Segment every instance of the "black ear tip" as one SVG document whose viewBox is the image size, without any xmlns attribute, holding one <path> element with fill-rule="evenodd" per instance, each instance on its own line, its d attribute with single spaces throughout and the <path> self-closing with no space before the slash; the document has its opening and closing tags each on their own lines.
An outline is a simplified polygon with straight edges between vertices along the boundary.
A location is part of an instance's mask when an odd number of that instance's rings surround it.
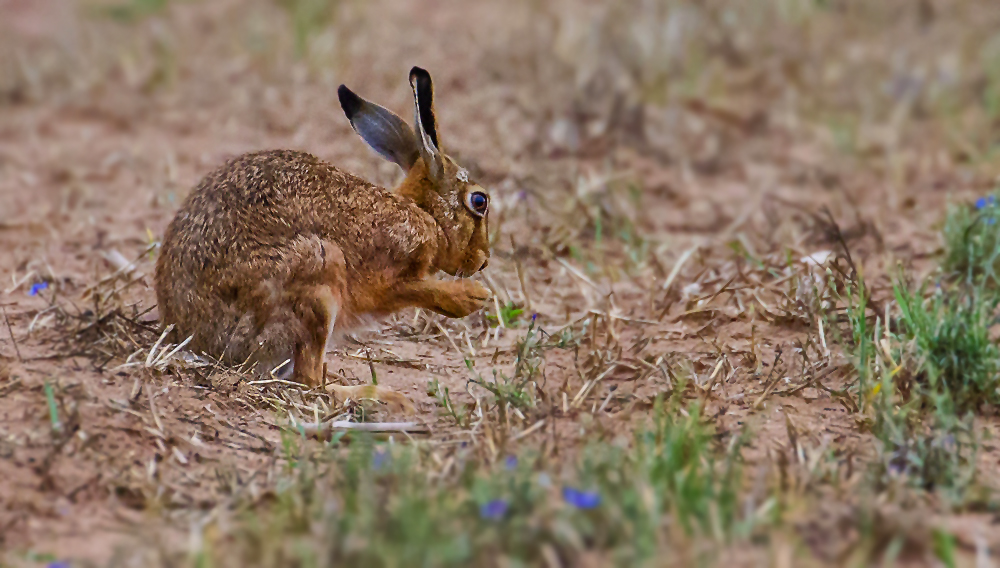
<svg viewBox="0 0 1000 568">
<path fill-rule="evenodd" d="M 411 70 L 409 76 L 411 83 L 417 81 L 426 82 L 430 82 L 431 78 L 429 72 L 422 68 L 415 66 Z"/>
<path fill-rule="evenodd" d="M 361 107 L 363 103 L 362 99 L 345 85 L 343 84 L 339 86 L 337 91 L 339 100 L 342 108 L 349 120 L 352 119 L 355 114 Z"/>
</svg>

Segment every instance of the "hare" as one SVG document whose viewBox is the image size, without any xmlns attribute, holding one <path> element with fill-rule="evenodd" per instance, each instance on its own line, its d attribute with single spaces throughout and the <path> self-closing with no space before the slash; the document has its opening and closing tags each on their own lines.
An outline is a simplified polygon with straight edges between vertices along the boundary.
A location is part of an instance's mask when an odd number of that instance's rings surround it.
<svg viewBox="0 0 1000 568">
<path fill-rule="evenodd" d="M 490 256 L 488 234 L 489 195 L 441 149 L 434 110 L 432 81 L 428 72 L 415 66 L 408 75 L 415 102 L 415 129 L 387 109 L 363 99 L 342 84 L 338 90 L 340 104 L 356 133 L 383 157 L 401 167 L 406 176 L 393 192 L 365 181 L 306 153 L 280 150 L 249 153 L 232 160 L 204 178 L 189 195 L 166 230 L 156 268 L 155 282 L 159 311 L 164 325 L 173 323 L 180 338 L 193 337 L 189 347 L 233 364 L 249 363 L 261 374 L 273 372 L 313 387 L 321 381 L 326 344 L 336 335 L 407 307 L 418 307 L 457 319 L 479 310 L 491 293 L 469 277 L 486 267 Z M 461 279 L 433 279 L 438 270 Z"/>
</svg>

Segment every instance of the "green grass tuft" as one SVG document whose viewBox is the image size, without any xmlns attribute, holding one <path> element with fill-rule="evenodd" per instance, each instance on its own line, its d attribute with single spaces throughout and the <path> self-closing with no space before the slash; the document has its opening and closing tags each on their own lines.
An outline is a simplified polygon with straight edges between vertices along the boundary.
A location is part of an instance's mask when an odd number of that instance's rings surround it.
<svg viewBox="0 0 1000 568">
<path fill-rule="evenodd" d="M 1000 383 L 1000 351 L 988 332 L 999 299 L 978 287 L 948 291 L 940 288 L 928 298 L 924 298 L 923 291 L 911 292 L 898 283 L 894 288 L 896 300 L 900 308 L 903 343 L 910 349 L 916 365 L 915 378 L 920 396 L 946 412 L 962 412 L 975 409 L 984 403 L 997 403 Z"/>
<path fill-rule="evenodd" d="M 969 283 L 983 282 L 995 287 L 998 282 L 998 263 L 1000 263 L 1000 227 L 997 223 L 1000 216 L 1000 192 L 996 192 L 979 199 L 974 206 L 964 205 L 953 205 L 949 207 L 943 230 L 943 236 L 945 251 L 942 261 L 942 269 L 948 274 Z"/>
<path fill-rule="evenodd" d="M 714 432 L 704 421 L 697 403 L 681 414 L 675 402 L 656 408 L 652 429 L 640 430 L 631 449 L 626 450 L 610 445 L 594 445 L 586 451 L 579 467 L 579 478 L 583 487 L 596 487 L 609 504 L 604 514 L 591 519 L 594 535 L 607 543 L 621 565 L 634 565 L 662 553 L 666 543 L 662 526 L 674 524 L 686 537 L 701 537 L 722 543 L 747 535 L 755 519 L 742 517 L 737 494 L 743 488 L 739 454 L 743 439 L 738 437 L 721 455 L 714 450 Z"/>
<path fill-rule="evenodd" d="M 492 327 L 496 327 L 502 324 L 505 327 L 516 327 L 519 319 L 524 314 L 524 309 L 513 302 L 509 302 L 504 305 L 501 305 L 499 313 L 493 313 L 487 312 L 485 316 L 490 323 Z"/>
<path fill-rule="evenodd" d="M 508 458 L 491 467 L 481 466 L 469 447 L 455 453 L 457 467 L 441 476 L 425 448 L 378 445 L 371 438 L 356 437 L 348 449 L 336 443 L 308 456 L 291 437 L 286 448 L 289 462 L 273 498 L 246 505 L 226 539 L 206 542 L 198 557 L 203 564 L 218 566 L 424 566 L 497 565 L 503 558 L 516 564 L 538 565 L 554 553 L 571 566 L 589 551 L 635 566 L 666 554 L 679 537 L 697 537 L 721 543 L 744 536 L 754 519 L 742 518 L 737 496 L 743 484 L 739 456 L 741 437 L 720 451 L 715 434 L 695 404 L 683 412 L 676 401 L 657 405 L 652 426 L 641 430 L 630 448 L 598 442 L 583 451 L 573 470 L 563 476 L 546 469 L 543 462 L 529 455 Z"/>
<path fill-rule="evenodd" d="M 895 479 L 903 479 L 909 486 L 936 493 L 945 499 L 947 503 L 957 506 L 963 503 L 975 480 L 976 472 L 976 458 L 979 446 L 973 430 L 972 417 L 968 415 L 961 418 L 954 414 L 938 412 L 928 415 L 917 412 L 912 405 L 893 406 L 887 404 L 879 414 L 879 419 L 874 430 L 879 440 L 879 453 L 878 472 L 883 486 Z"/>
<path fill-rule="evenodd" d="M 893 287 L 898 314 L 888 331 L 882 318 L 872 317 L 869 293 L 860 277 L 856 282 L 845 282 L 836 299 L 843 310 L 845 330 L 832 327 L 858 373 L 858 408 L 870 417 L 871 430 L 876 438 L 879 459 L 875 461 L 876 484 L 882 489 L 900 479 L 910 487 L 935 493 L 954 506 L 963 503 L 975 481 L 979 440 L 973 428 L 973 412 L 998 401 L 997 390 L 1000 385 L 1000 352 L 989 331 L 999 299 L 988 287 L 963 280 L 939 285 L 928 295 L 925 287 L 914 289 L 898 278 Z"/>
</svg>

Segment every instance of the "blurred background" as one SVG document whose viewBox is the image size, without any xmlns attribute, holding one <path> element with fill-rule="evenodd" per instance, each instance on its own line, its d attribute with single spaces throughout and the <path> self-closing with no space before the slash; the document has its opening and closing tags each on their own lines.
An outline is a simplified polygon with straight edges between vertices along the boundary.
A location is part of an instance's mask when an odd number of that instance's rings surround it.
<svg viewBox="0 0 1000 568">
<path fill-rule="evenodd" d="M 121 198 L 169 204 L 222 156 L 256 148 L 285 146 L 306 149 L 388 185 L 396 179 L 395 169 L 360 150 L 332 94 L 341 82 L 409 118 L 405 71 L 415 63 L 430 69 L 435 77 L 446 144 L 453 153 L 479 167 L 481 176 L 503 197 L 526 190 L 547 201 L 559 185 L 574 185 L 582 167 L 613 176 L 628 170 L 642 178 L 644 191 L 662 194 L 672 208 L 689 209 L 683 216 L 660 210 L 661 219 L 636 219 L 657 235 L 672 225 L 702 218 L 705 227 L 739 217 L 741 203 L 729 199 L 738 188 L 720 192 L 694 191 L 686 180 L 663 180 L 675 171 L 713 178 L 737 171 L 745 183 L 765 162 L 820 180 L 825 188 L 846 163 L 864 163 L 874 185 L 853 198 L 903 215 L 914 208 L 914 184 L 940 174 L 995 175 L 1000 101 L 1000 12 L 989 0 L 773 0 L 684 2 L 669 0 L 465 2 L 364 2 L 348 0 L 141 0 L 113 1 L 3 0 L 0 4 L 0 114 L 3 118 L 3 209 L 9 217 L 56 206 L 47 195 L 24 191 L 25 177 L 66 176 L 63 200 L 108 199 L 107 187 L 93 193 L 87 178 L 123 169 L 134 176 Z"/>
</svg>

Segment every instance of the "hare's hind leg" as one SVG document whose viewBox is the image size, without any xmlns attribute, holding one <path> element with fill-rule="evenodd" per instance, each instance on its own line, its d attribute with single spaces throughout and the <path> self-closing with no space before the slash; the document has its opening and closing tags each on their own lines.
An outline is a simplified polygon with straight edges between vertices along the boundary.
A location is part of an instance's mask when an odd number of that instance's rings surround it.
<svg viewBox="0 0 1000 568">
<path fill-rule="evenodd" d="M 281 370 L 283 376 L 290 374 L 292 380 L 314 386 L 321 382 L 325 350 L 342 306 L 346 268 L 342 252 L 336 244 L 313 237 L 303 237 L 291 243 L 282 251 L 277 274 L 272 280 L 263 282 L 257 287 L 256 318 L 264 323 L 257 335 L 256 342 L 262 352 L 269 353 L 267 367 L 268 372 L 290 357 L 292 363 Z"/>
<path fill-rule="evenodd" d="M 319 385 L 323 377 L 323 361 L 328 341 L 332 333 L 340 307 L 340 298 L 329 285 L 321 284 L 297 292 L 292 298 L 292 310 L 305 333 L 300 336 L 294 348 L 293 359 L 293 380 L 311 386 Z"/>
</svg>

